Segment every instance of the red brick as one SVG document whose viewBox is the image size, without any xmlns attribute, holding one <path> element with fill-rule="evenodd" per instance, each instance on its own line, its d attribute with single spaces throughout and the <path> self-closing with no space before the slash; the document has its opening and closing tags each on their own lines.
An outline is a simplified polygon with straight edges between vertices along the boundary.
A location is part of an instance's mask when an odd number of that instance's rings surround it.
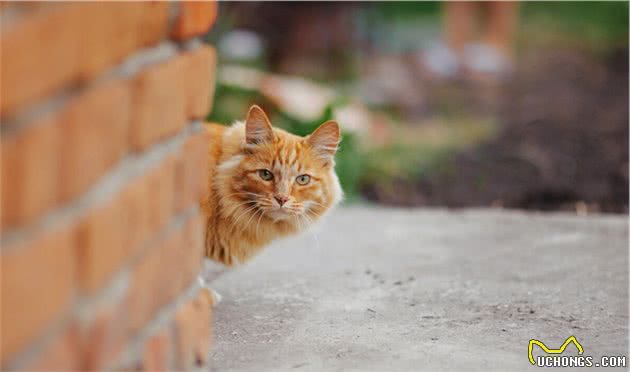
<svg viewBox="0 0 630 372">
<path fill-rule="evenodd" d="M 2 291 L 1 290 L 2 307 L 1 318 L 2 322 L 1 359 L 3 365 L 12 356 L 21 350 L 41 333 L 53 320 L 58 319 L 69 306 L 74 293 L 76 263 L 74 254 L 75 242 L 75 229 L 70 226 L 60 226 L 32 237 L 27 241 L 17 243 L 10 247 L 3 247 L 1 267 Z"/>
<path fill-rule="evenodd" d="M 155 234 L 165 226 L 173 213 L 173 199 L 180 193 L 175 191 L 175 157 L 170 155 L 143 175 L 133 180 L 123 188 L 121 195 L 125 209 L 124 217 L 125 235 L 125 245 L 128 255 L 134 255 L 145 246 L 151 235 Z"/>
<path fill-rule="evenodd" d="M 192 369 L 193 366 L 202 366 L 207 364 L 212 340 L 212 299 L 208 289 L 202 289 L 194 300 L 188 303 L 182 305 L 178 310 L 176 314 L 175 320 L 176 364 L 177 368 L 185 370 Z"/>
<path fill-rule="evenodd" d="M 176 212 L 181 212 L 193 205 L 198 204 L 207 189 L 208 174 L 209 168 L 209 157 L 208 152 L 210 137 L 210 133 L 205 130 L 195 134 L 188 138 L 183 147 L 182 153 L 177 162 L 175 205 Z"/>
<path fill-rule="evenodd" d="M 148 254 L 133 268 L 132 282 L 130 290 L 129 319 L 127 326 L 127 332 L 129 336 L 135 334 L 146 325 L 153 315 L 156 307 L 152 293 L 155 287 L 153 281 L 158 275 L 157 259 L 153 257 L 156 253 L 150 252 L 154 254 Z M 152 249 L 161 249 L 159 246 Z"/>
<path fill-rule="evenodd" d="M 145 325 L 153 316 L 158 309 L 164 306 L 174 298 L 183 290 L 193 283 L 201 267 L 201 263 L 203 258 L 201 240 L 202 231 L 199 216 L 189 218 L 185 225 L 174 231 L 170 231 L 165 237 L 161 238 L 159 243 L 143 256 L 133 272 L 129 311 L 130 321 L 129 331 L 134 334 Z"/>
<path fill-rule="evenodd" d="M 122 193 L 123 202 L 126 206 L 125 215 L 125 243 L 130 255 L 133 255 L 141 249 L 147 241 L 151 233 L 149 225 L 151 204 L 153 202 L 149 197 L 150 191 L 146 175 L 131 181 L 124 189 Z"/>
<path fill-rule="evenodd" d="M 161 241 L 142 257 L 140 261 L 133 271 L 132 284 L 130 291 L 129 322 L 129 333 L 134 334 L 146 325 L 153 316 L 160 306 L 162 301 L 167 298 L 166 292 L 171 291 L 162 287 L 162 283 L 168 284 L 171 279 L 161 270 L 166 266 L 173 263 L 164 261 L 165 253 L 170 247 L 175 245 L 176 234 L 172 233 Z"/>
<path fill-rule="evenodd" d="M 55 6 L 41 6 L 14 22 L 5 22 L 8 26 L 3 26 L 2 43 L 3 54 L 13 56 L 2 63 L 2 111 L 3 117 L 11 116 L 14 112 L 26 106 L 82 79 L 84 81 L 88 80 L 117 64 L 140 47 L 153 45 L 166 37 L 170 5 L 166 2 L 103 2 L 55 4 Z"/>
<path fill-rule="evenodd" d="M 160 287 L 159 293 L 155 293 L 155 301 L 159 307 L 166 305 L 174 298 L 175 298 L 184 287 L 183 283 L 187 275 L 180 270 L 184 266 L 185 258 L 181 254 L 183 242 L 183 231 L 179 230 L 169 239 L 164 244 L 159 255 L 159 261 L 157 265 L 159 268 L 160 275 L 156 280 L 156 284 Z"/>
<path fill-rule="evenodd" d="M 0 35 L 3 55 L 11 58 L 4 58 L 0 67 L 1 85 L 1 99 L 0 106 L 3 118 L 8 117 L 20 109 L 70 84 L 75 81 L 80 47 L 77 32 L 81 32 L 80 24 L 81 18 L 80 7 L 72 3 L 38 8 L 34 11 L 25 13 L 23 18 L 3 26 Z"/>
<path fill-rule="evenodd" d="M 159 288 L 154 295 L 154 302 L 158 308 L 165 305 L 171 300 L 176 297 L 179 292 L 183 288 L 182 284 L 184 273 L 180 273 L 178 269 L 182 267 L 184 261 L 182 257 L 178 257 L 178 253 L 182 244 L 182 230 L 180 229 L 169 236 L 160 247 L 160 251 L 152 258 L 157 261 L 155 265 L 158 269 L 158 275 L 154 280 L 155 289 Z"/>
<path fill-rule="evenodd" d="M 216 1 L 182 1 L 179 5 L 179 13 L 170 36 L 178 40 L 184 40 L 208 32 L 210 28 L 216 19 L 218 10 L 218 5 Z"/>
<path fill-rule="evenodd" d="M 160 271 L 164 273 L 164 279 L 162 279 L 163 296 L 157 296 L 163 305 L 193 283 L 200 271 L 203 260 L 203 251 L 202 240 L 203 234 L 200 214 L 196 214 L 188 218 L 185 224 L 175 236 L 173 241 L 164 248 L 166 248 L 162 253 L 162 263 L 163 267 Z"/>
<path fill-rule="evenodd" d="M 143 370 L 148 371 L 166 371 L 171 370 L 170 363 L 172 352 L 172 342 L 171 329 L 167 327 L 159 332 L 158 334 L 152 336 L 144 345 L 143 360 Z"/>
<path fill-rule="evenodd" d="M 127 313 L 129 297 L 126 295 L 116 301 L 104 304 L 100 304 L 96 309 L 92 319 L 90 319 L 88 324 L 82 324 L 81 346 L 84 356 L 83 364 L 81 369 L 86 370 L 100 370 L 107 366 L 121 354 L 128 340 L 126 331 Z"/>
<path fill-rule="evenodd" d="M 130 117 L 130 92 L 129 85 L 124 81 L 117 80 L 100 85 L 78 97 L 71 102 L 61 115 L 61 122 L 63 133 L 63 146 L 61 155 L 60 186 L 61 199 L 67 200 L 77 196 L 98 180 L 105 172 L 119 161 L 127 151 L 129 123 Z"/>
<path fill-rule="evenodd" d="M 185 262 L 179 274 L 183 282 L 182 289 L 189 285 L 197 276 L 202 268 L 204 257 L 205 218 L 201 212 L 192 216 L 187 222 L 184 229 L 184 241 L 182 246 L 180 255 L 184 258 Z"/>
<path fill-rule="evenodd" d="M 170 3 L 165 1 L 147 1 L 142 3 L 143 5 L 143 16 L 141 26 L 139 32 L 140 36 L 140 40 L 143 46 L 150 46 L 157 43 L 166 38 L 168 29 Z"/>
<path fill-rule="evenodd" d="M 157 232 L 168 222 L 174 210 L 175 180 L 176 159 L 174 155 L 170 155 L 163 160 L 159 165 L 147 173 L 147 188 L 146 193 L 149 201 L 148 206 L 148 227 L 150 232 Z"/>
<path fill-rule="evenodd" d="M 126 258 L 128 253 L 124 245 L 126 228 L 124 197 L 117 196 L 111 201 L 107 201 L 90 211 L 88 215 L 83 218 L 79 226 L 78 245 L 79 271 L 81 288 L 91 294 L 101 288 Z"/>
<path fill-rule="evenodd" d="M 1 157 L 2 211 L 1 216 L 3 228 L 29 224 L 57 204 L 57 190 L 59 162 L 59 154 L 61 134 L 59 126 L 53 116 L 49 116 L 15 133 L 3 134 L 1 140 Z"/>
<path fill-rule="evenodd" d="M 185 105 L 185 79 L 181 78 L 185 75 L 185 57 L 177 56 L 165 62 L 150 67 L 139 73 L 134 82 L 134 112 L 131 129 L 131 143 L 135 150 L 142 150 L 154 142 L 161 140 L 178 132 L 186 124 Z"/>
<path fill-rule="evenodd" d="M 165 304 L 171 299 L 194 282 L 200 270 L 203 261 L 202 230 L 201 218 L 198 214 L 190 217 L 182 228 L 174 237 L 173 241 L 166 245 L 162 255 L 161 261 L 163 277 L 161 286 L 162 292 L 157 298 L 161 304 Z"/>
<path fill-rule="evenodd" d="M 131 1 L 133 2 L 90 2 L 81 4 L 82 20 L 82 27 L 76 37 L 81 39 L 80 72 L 81 78 L 86 80 L 95 76 L 107 68 L 121 61 L 126 56 L 134 51 L 140 43 L 139 29 L 143 19 L 143 6 L 141 2 Z"/>
<path fill-rule="evenodd" d="M 216 62 L 216 52 L 212 46 L 204 45 L 191 52 L 186 52 L 187 60 L 186 78 L 187 110 L 187 114 L 189 118 L 200 119 L 204 119 L 211 110 L 215 84 Z"/>
<path fill-rule="evenodd" d="M 2 62 L 2 111 L 3 117 L 9 116 L 19 109 L 47 96 L 64 87 L 69 86 L 80 79 L 84 81 L 88 80 L 117 64 L 140 47 L 154 45 L 166 37 L 168 24 L 169 6 L 168 2 L 104 2 L 56 4 L 56 6 L 42 6 L 26 14 L 24 18 L 14 22 L 8 22 L 2 33 L 2 52 L 13 57 Z"/>
<path fill-rule="evenodd" d="M 0 9 L 11 9 L 21 11 L 32 11 L 47 5 L 46 2 L 32 2 L 22 1 L 24 2 L 16 1 L 4 1 L 0 3 Z"/>
<path fill-rule="evenodd" d="M 61 336 L 54 339 L 31 361 L 26 364 L 22 369 L 30 371 L 63 371 L 80 370 L 82 369 L 80 349 L 80 338 L 79 333 L 76 327 L 72 326 L 65 330 Z"/>
</svg>

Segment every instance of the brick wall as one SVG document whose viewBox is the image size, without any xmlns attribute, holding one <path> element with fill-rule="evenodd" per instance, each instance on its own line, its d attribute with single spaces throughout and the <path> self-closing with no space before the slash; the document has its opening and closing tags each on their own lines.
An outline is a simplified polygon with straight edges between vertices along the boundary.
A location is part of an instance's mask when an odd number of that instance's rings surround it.
<svg viewBox="0 0 630 372">
<path fill-rule="evenodd" d="M 206 363 L 211 335 L 211 295 L 196 282 L 203 255 L 203 228 L 198 201 L 204 188 L 208 138 L 200 123 L 211 108 L 216 60 L 214 49 L 200 41 L 216 18 L 217 4 L 212 2 L 1 3 L 1 11 L 1 201 L 1 369 L 41 370 L 46 369 L 189 369 Z"/>
</svg>

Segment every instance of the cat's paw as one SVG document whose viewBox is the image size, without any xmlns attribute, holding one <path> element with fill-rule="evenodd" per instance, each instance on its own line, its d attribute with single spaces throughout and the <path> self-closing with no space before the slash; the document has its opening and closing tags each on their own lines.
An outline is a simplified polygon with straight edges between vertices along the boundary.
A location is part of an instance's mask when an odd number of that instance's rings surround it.
<svg viewBox="0 0 630 372">
<path fill-rule="evenodd" d="M 212 299 L 213 305 L 215 305 L 221 302 L 222 298 L 222 296 L 217 292 L 213 289 L 209 287 L 207 282 L 205 280 L 200 274 L 198 277 L 198 282 L 199 286 L 207 290 L 209 293 Z"/>
<path fill-rule="evenodd" d="M 208 288 L 209 291 L 213 301 L 213 305 L 215 306 L 222 301 L 222 297 L 219 293 L 214 290 L 210 288 Z"/>
</svg>

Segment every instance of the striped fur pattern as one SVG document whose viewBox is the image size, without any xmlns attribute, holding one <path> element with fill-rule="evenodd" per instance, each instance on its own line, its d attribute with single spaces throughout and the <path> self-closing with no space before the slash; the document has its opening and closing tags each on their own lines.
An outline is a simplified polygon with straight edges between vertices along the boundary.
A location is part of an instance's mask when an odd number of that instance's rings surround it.
<svg viewBox="0 0 630 372">
<path fill-rule="evenodd" d="M 319 219 L 342 199 L 342 191 L 334 167 L 334 158 L 340 139 L 339 125 L 333 121 L 327 121 L 308 137 L 299 137 L 278 128 L 273 128 L 263 110 L 257 106 L 252 106 L 244 123 L 238 122 L 230 127 L 215 127 L 215 138 L 221 138 L 221 144 L 211 149 L 211 156 L 217 164 L 210 178 L 207 197 L 202 204 L 207 221 L 206 238 L 206 256 L 229 266 L 245 262 L 272 240 L 301 231 Z"/>
</svg>

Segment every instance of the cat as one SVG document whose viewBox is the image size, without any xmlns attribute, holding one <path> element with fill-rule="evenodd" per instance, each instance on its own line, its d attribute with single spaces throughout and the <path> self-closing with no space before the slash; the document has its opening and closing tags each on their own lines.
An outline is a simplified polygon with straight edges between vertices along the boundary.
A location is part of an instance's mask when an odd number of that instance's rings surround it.
<svg viewBox="0 0 630 372">
<path fill-rule="evenodd" d="M 335 157 L 340 141 L 340 131 L 338 123 L 331 120 L 324 123 L 310 135 L 301 137 L 272 126 L 267 116 L 261 108 L 255 105 L 249 109 L 245 122 L 236 122 L 230 128 L 215 124 L 207 125 L 214 140 L 210 147 L 210 174 L 206 196 L 201 204 L 206 220 L 206 230 L 205 245 L 207 257 L 228 266 L 246 262 L 274 239 L 300 232 L 320 218 L 341 201 L 343 194 L 335 169 Z"/>
</svg>

